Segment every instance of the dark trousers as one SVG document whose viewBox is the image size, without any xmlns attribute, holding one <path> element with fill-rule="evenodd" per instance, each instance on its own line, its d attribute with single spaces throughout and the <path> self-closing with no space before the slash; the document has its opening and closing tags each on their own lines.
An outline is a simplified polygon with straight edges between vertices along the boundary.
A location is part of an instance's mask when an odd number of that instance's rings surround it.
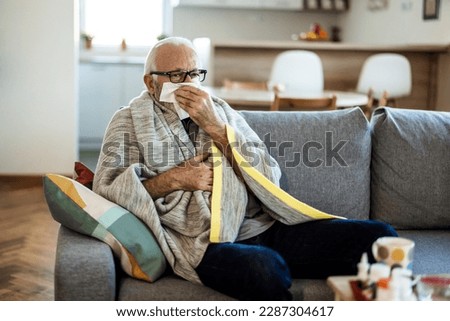
<svg viewBox="0 0 450 321">
<path fill-rule="evenodd" d="M 201 262 L 196 270 L 201 280 L 205 285 L 239 300 L 291 300 L 292 296 L 289 290 L 293 278 L 325 278 L 331 275 L 353 275 L 357 273 L 357 264 L 360 260 L 363 253 L 367 252 L 370 262 L 374 261 L 371 251 L 372 243 L 380 236 L 397 236 L 396 231 L 389 225 L 380 222 L 367 220 L 333 220 L 313 221 L 296 225 L 287 225 L 277 222 L 269 229 L 260 235 L 241 242 L 229 243 L 210 244 Z"/>
</svg>

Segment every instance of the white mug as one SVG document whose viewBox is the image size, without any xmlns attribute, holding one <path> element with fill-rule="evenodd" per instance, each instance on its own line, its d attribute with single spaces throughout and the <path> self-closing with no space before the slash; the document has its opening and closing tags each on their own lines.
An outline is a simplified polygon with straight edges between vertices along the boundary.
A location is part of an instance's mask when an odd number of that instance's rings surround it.
<svg viewBox="0 0 450 321">
<path fill-rule="evenodd" d="M 415 243 L 412 240 L 400 237 L 381 237 L 374 242 L 372 246 L 372 251 L 374 256 L 377 261 L 387 264 L 391 267 L 396 266 L 400 266 L 407 269 L 412 269 L 413 255 Z"/>
</svg>

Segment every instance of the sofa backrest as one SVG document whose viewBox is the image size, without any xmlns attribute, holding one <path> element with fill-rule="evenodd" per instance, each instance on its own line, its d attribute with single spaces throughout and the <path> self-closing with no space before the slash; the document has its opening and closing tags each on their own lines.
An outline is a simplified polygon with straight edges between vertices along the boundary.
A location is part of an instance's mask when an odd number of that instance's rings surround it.
<svg viewBox="0 0 450 321">
<path fill-rule="evenodd" d="M 350 218 L 365 219 L 369 217 L 370 199 L 370 164 L 371 142 L 369 125 L 361 109 L 356 108 L 342 110 L 311 112 L 268 112 L 240 111 L 243 116 L 267 146 L 271 155 L 276 159 L 280 166 L 283 174 L 280 183 L 281 187 L 297 199 L 325 212 Z"/>
<path fill-rule="evenodd" d="M 371 218 L 391 223 L 396 229 L 421 229 L 450 228 L 450 112 L 443 112 L 387 108 L 378 108 L 371 119 L 372 141 L 371 192 Z"/>
</svg>

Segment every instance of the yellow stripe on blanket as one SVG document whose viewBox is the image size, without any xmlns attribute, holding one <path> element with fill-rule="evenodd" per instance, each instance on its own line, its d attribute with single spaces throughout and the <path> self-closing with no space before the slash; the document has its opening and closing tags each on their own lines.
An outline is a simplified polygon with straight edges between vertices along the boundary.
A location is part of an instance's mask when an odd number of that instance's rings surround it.
<svg viewBox="0 0 450 321">
<path fill-rule="evenodd" d="M 222 174 L 223 168 L 222 159 L 223 155 L 216 145 L 212 144 L 211 148 L 213 159 L 213 185 L 211 205 L 211 220 L 210 241 L 214 243 L 220 242 L 221 216 L 220 218 L 221 213 L 222 189 L 223 184 L 222 179 Z"/>
</svg>

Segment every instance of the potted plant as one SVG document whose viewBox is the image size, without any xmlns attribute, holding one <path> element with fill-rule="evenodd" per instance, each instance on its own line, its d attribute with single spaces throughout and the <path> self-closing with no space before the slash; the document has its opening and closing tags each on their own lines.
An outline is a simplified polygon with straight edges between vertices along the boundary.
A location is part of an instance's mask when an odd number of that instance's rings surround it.
<svg viewBox="0 0 450 321">
<path fill-rule="evenodd" d="M 89 50 L 90 49 L 92 48 L 92 41 L 94 37 L 94 36 L 88 33 L 84 32 L 83 31 L 80 35 L 80 37 L 84 42 L 85 48 Z"/>
</svg>

